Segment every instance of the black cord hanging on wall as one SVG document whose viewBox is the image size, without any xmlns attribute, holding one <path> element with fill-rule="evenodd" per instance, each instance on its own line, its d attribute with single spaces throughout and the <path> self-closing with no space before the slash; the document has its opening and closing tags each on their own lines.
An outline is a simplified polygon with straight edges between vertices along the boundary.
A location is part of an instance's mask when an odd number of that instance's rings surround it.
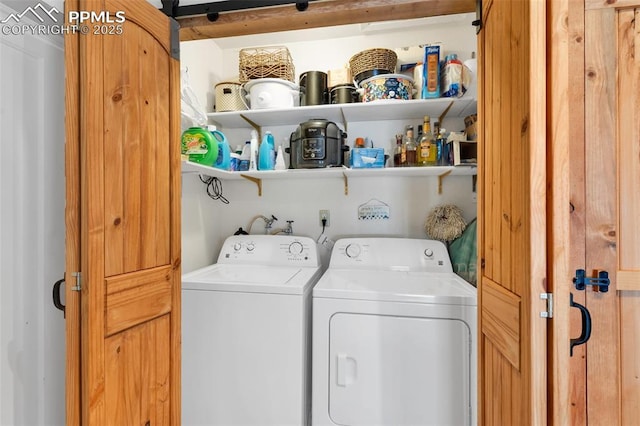
<svg viewBox="0 0 640 426">
<path fill-rule="evenodd" d="M 199 175 L 201 181 L 206 184 L 206 189 L 207 195 L 211 198 L 215 200 L 219 200 L 225 204 L 229 204 L 229 201 L 223 196 L 222 189 L 222 184 L 220 180 L 216 177 L 211 177 L 207 176 Z"/>
</svg>

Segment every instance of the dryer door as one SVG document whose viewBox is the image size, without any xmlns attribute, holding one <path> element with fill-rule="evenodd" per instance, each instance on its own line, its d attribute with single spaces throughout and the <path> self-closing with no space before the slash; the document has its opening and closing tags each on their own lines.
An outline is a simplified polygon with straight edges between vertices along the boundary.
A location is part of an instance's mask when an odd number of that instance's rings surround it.
<svg viewBox="0 0 640 426">
<path fill-rule="evenodd" d="M 470 425 L 470 386 L 471 340 L 470 329 L 464 321 L 452 319 L 404 317 L 363 314 L 338 313 L 333 316 L 330 323 L 330 339 L 329 410 L 332 421 L 337 424 L 351 426 L 436 424 L 441 425 Z"/>
</svg>

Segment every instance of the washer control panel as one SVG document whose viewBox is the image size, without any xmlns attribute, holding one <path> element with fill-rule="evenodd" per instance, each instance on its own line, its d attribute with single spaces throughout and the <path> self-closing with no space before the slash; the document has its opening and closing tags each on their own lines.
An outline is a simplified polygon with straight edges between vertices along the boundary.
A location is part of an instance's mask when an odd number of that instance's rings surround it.
<svg viewBox="0 0 640 426">
<path fill-rule="evenodd" d="M 338 240 L 335 244 L 332 253 L 329 268 L 360 268 L 401 271 L 434 272 L 452 272 L 451 261 L 446 247 L 442 242 L 434 240 L 376 237 L 368 238 L 347 238 Z"/>
<path fill-rule="evenodd" d="M 239 235 L 228 237 L 225 241 L 218 257 L 218 263 L 234 264 L 278 265 L 282 266 L 292 265 L 316 267 L 320 264 L 316 243 L 311 238 L 305 237 L 277 235 Z"/>
</svg>

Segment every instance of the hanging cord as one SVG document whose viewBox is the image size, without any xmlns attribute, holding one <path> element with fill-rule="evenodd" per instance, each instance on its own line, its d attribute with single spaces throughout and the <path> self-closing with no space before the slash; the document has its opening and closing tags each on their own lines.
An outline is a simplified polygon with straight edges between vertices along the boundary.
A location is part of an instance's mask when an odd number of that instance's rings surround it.
<svg viewBox="0 0 640 426">
<path fill-rule="evenodd" d="M 318 237 L 316 241 L 316 243 L 321 243 L 321 239 L 324 235 L 326 226 L 327 220 L 328 219 L 324 218 L 322 220 L 322 231 L 320 235 Z M 326 240 L 326 237 L 325 238 Z"/>
<path fill-rule="evenodd" d="M 204 177 L 204 179 L 202 175 L 198 175 L 201 181 L 206 184 L 206 190 L 209 197 L 215 200 L 219 200 L 225 204 L 229 204 L 229 201 L 223 196 L 222 191 L 222 184 L 220 180 L 216 177 Z"/>
</svg>

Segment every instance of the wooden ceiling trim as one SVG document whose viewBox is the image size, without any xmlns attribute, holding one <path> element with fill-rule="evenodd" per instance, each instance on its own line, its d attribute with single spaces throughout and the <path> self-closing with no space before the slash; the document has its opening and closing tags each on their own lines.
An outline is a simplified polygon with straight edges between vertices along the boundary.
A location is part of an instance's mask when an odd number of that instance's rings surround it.
<svg viewBox="0 0 640 426">
<path fill-rule="evenodd" d="M 295 5 L 290 5 L 225 13 L 221 13 L 217 21 L 211 22 L 204 16 L 185 18 L 179 18 L 180 28 L 180 40 L 184 41 L 237 36 L 351 24 L 419 18 L 471 12 L 475 11 L 475 0 L 324 0 L 326 1 L 310 2 L 307 10 L 303 12 L 296 11 Z"/>
</svg>

